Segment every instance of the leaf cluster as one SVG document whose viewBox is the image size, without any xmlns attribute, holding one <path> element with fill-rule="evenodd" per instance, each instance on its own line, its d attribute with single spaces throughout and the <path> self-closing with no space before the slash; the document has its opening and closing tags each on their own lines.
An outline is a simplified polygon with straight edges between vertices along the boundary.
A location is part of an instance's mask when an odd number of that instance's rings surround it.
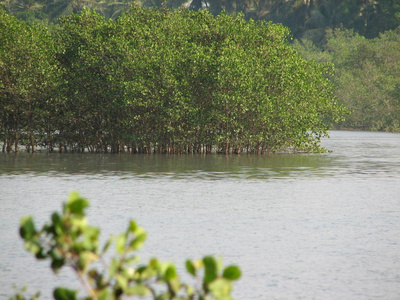
<svg viewBox="0 0 400 300">
<path fill-rule="evenodd" d="M 130 221 L 126 230 L 115 238 L 111 237 L 103 246 L 99 248 L 99 237 L 100 229 L 89 225 L 86 216 L 85 209 L 89 206 L 89 202 L 74 191 L 64 205 L 61 213 L 56 212 L 52 214 L 50 222 L 46 223 L 42 228 L 37 229 L 31 216 L 22 218 L 20 228 L 20 235 L 24 241 L 25 248 L 40 260 L 50 260 L 52 271 L 57 272 L 64 267 L 69 267 L 76 273 L 87 295 L 80 299 L 122 299 L 128 297 L 142 297 L 147 296 L 155 300 L 171 299 L 178 300 L 202 299 L 207 300 L 225 300 L 232 299 L 233 282 L 241 277 L 241 272 L 239 268 L 233 265 L 223 268 L 222 261 L 211 256 L 207 256 L 200 260 L 186 260 L 186 270 L 197 284 L 191 285 L 182 282 L 177 272 L 175 265 L 169 262 L 163 262 L 156 258 L 151 259 L 147 264 L 140 264 L 137 251 L 142 248 L 147 235 L 143 228 L 137 225 L 135 221 Z M 53 293 L 54 300 L 78 299 L 78 291 L 62 287 L 56 287 Z M 105 262 L 106 254 L 114 243 L 116 255 L 112 256 L 109 264 Z M 19 293 L 10 299 L 25 299 L 24 293 Z M 37 299 L 37 294 L 31 299 Z"/>
</svg>

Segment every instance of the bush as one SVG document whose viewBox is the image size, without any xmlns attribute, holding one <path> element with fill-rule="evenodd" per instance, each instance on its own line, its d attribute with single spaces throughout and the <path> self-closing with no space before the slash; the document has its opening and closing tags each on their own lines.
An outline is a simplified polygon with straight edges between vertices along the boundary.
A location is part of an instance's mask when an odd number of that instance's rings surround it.
<svg viewBox="0 0 400 300">
<path fill-rule="evenodd" d="M 63 205 L 62 213 L 54 212 L 49 223 L 45 224 L 40 230 L 36 229 L 32 216 L 21 218 L 20 234 L 24 241 L 25 248 L 39 260 L 50 259 L 52 270 L 56 273 L 65 266 L 70 267 L 77 275 L 87 295 L 81 299 L 119 299 L 129 296 L 134 298 L 147 296 L 154 300 L 173 299 L 205 299 L 225 300 L 232 299 L 231 293 L 233 288 L 232 282 L 240 278 L 241 272 L 237 266 L 222 267 L 222 262 L 209 255 L 200 260 L 186 260 L 186 271 L 198 282 L 198 286 L 193 286 L 181 282 L 174 264 L 167 262 L 162 262 L 156 258 L 151 259 L 147 264 L 139 264 L 136 252 L 143 246 L 147 235 L 144 229 L 131 220 L 126 230 L 115 238 L 111 237 L 103 247 L 99 248 L 99 239 L 100 229 L 89 225 L 84 210 L 89 206 L 89 202 L 74 191 Z M 78 299 L 78 291 L 62 287 L 56 287 L 53 292 L 54 300 Z M 105 254 L 114 242 L 116 252 L 109 264 L 105 264 Z M 22 291 L 9 299 L 26 299 Z M 29 299 L 36 299 L 40 295 L 36 294 Z"/>
</svg>

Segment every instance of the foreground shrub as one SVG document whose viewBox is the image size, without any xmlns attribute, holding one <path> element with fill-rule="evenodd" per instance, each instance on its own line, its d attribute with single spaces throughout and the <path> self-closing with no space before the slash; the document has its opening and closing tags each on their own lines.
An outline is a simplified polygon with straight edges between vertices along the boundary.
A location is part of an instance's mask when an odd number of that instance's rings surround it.
<svg viewBox="0 0 400 300">
<path fill-rule="evenodd" d="M 99 248 L 99 239 L 100 229 L 89 225 L 84 210 L 89 206 L 89 202 L 74 191 L 63 206 L 61 214 L 57 212 L 52 213 L 51 221 L 38 230 L 35 225 L 32 217 L 25 217 L 21 219 L 20 234 L 24 241 L 25 248 L 39 260 L 50 259 L 52 270 L 56 273 L 65 266 L 71 268 L 77 275 L 87 295 L 81 299 L 120 299 L 130 297 L 144 297 L 156 300 L 169 299 L 205 299 L 225 300 L 232 299 L 231 294 L 233 286 L 232 282 L 240 278 L 241 272 L 237 266 L 222 267 L 222 262 L 209 255 L 200 260 L 186 260 L 186 269 L 199 285 L 192 286 L 181 282 L 174 264 L 167 262 L 162 262 L 156 258 L 151 259 L 147 264 L 139 264 L 136 252 L 143 246 L 147 235 L 143 228 L 137 225 L 134 221 L 130 221 L 126 231 L 108 240 L 103 247 Z M 78 299 L 78 291 L 62 287 L 56 287 L 53 293 L 54 300 Z M 105 255 L 114 242 L 116 253 L 106 265 Z M 26 299 L 22 291 L 9 299 Z M 30 299 L 37 299 L 37 294 Z"/>
</svg>

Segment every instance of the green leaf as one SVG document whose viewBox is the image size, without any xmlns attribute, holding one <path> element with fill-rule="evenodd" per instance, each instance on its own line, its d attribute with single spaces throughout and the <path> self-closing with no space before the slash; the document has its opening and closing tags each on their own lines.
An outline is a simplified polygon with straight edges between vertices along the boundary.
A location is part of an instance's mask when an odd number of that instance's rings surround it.
<svg viewBox="0 0 400 300">
<path fill-rule="evenodd" d="M 147 266 L 144 265 L 139 267 L 136 269 L 136 272 L 140 274 L 141 273 L 145 272 L 147 270 Z"/>
<path fill-rule="evenodd" d="M 187 260 L 186 263 L 186 269 L 188 272 L 189 273 L 194 276 L 196 276 L 196 270 L 194 265 L 192 261 L 191 260 Z"/>
<path fill-rule="evenodd" d="M 98 243 L 98 238 L 100 231 L 97 227 L 90 227 L 92 226 L 84 228 L 83 234 L 84 234 L 83 246 L 85 250 L 87 250 L 95 252 L 97 251 Z"/>
<path fill-rule="evenodd" d="M 129 248 L 133 250 L 139 250 L 143 245 L 147 237 L 147 234 L 144 232 L 140 234 L 130 243 Z"/>
<path fill-rule="evenodd" d="M 109 290 L 105 288 L 101 291 L 101 292 L 97 294 L 97 299 L 100 300 L 106 300 L 110 299 L 109 294 Z"/>
<path fill-rule="evenodd" d="M 174 265 L 171 265 L 166 269 L 165 274 L 165 279 L 168 281 L 173 279 L 178 277 L 177 276 L 176 269 Z"/>
<path fill-rule="evenodd" d="M 43 252 L 43 248 L 41 248 L 40 251 L 38 251 L 35 255 L 36 258 L 40 260 L 41 259 L 46 259 L 47 257 L 47 255 Z"/>
<path fill-rule="evenodd" d="M 111 262 L 109 266 L 109 276 L 111 277 L 115 276 L 115 275 L 118 271 L 118 269 L 120 265 L 120 261 L 116 258 L 112 258 Z"/>
<path fill-rule="evenodd" d="M 101 255 L 105 254 L 112 243 L 112 242 L 114 238 L 112 237 L 110 237 L 105 244 L 101 252 Z"/>
<path fill-rule="evenodd" d="M 53 229 L 52 233 L 56 235 L 62 235 L 65 231 L 65 226 L 59 214 L 55 212 L 56 213 L 53 213 L 51 218 L 53 223 L 53 226 L 49 228 Z"/>
<path fill-rule="evenodd" d="M 43 250 L 42 246 L 38 240 L 34 239 L 31 240 L 24 243 L 24 245 L 25 249 L 34 254 L 37 255 Z"/>
<path fill-rule="evenodd" d="M 70 290 L 65 288 L 56 288 L 53 292 L 53 296 L 55 300 L 76 300 L 77 298 L 77 291 Z"/>
<path fill-rule="evenodd" d="M 51 215 L 51 219 L 54 225 L 61 223 L 61 218 L 59 214 L 60 213 L 55 212 Z"/>
<path fill-rule="evenodd" d="M 135 234 L 136 231 L 138 227 L 135 221 L 131 220 L 130 219 L 129 228 L 128 226 L 128 231 L 134 234 Z"/>
<path fill-rule="evenodd" d="M 28 240 L 32 238 L 37 232 L 35 228 L 35 226 L 33 222 L 33 218 L 30 216 L 26 217 L 24 217 L 21 219 L 20 230 L 20 235 L 23 239 Z"/>
<path fill-rule="evenodd" d="M 232 300 L 231 294 L 232 290 L 232 282 L 224 278 L 219 278 L 209 284 L 209 288 L 212 294 L 215 296 L 217 300 Z"/>
<path fill-rule="evenodd" d="M 89 202 L 85 199 L 80 196 L 79 193 L 75 192 L 71 192 L 71 193 L 66 205 L 66 210 L 74 214 L 80 215 L 84 215 L 84 209 L 89 206 Z"/>
<path fill-rule="evenodd" d="M 213 281 L 218 277 L 218 264 L 214 257 L 208 256 L 207 256 L 203 258 L 203 262 L 205 267 L 204 282 L 206 284 L 208 284 Z"/>
<path fill-rule="evenodd" d="M 119 285 L 122 289 L 124 291 L 126 291 L 128 287 L 128 278 L 127 278 L 124 276 L 120 274 L 116 274 L 116 278 Z"/>
<path fill-rule="evenodd" d="M 155 270 L 160 270 L 161 266 L 161 261 L 160 263 L 159 259 L 155 258 L 151 258 L 153 259 L 150 259 L 149 263 L 149 267 L 150 267 Z"/>
<path fill-rule="evenodd" d="M 59 270 L 59 269 L 63 267 L 65 263 L 65 260 L 62 258 L 55 258 L 52 260 L 51 267 L 54 272 L 58 272 Z"/>
<path fill-rule="evenodd" d="M 79 271 L 85 271 L 92 262 L 97 261 L 98 257 L 94 252 L 88 251 L 84 251 L 80 253 L 77 265 Z"/>
<path fill-rule="evenodd" d="M 121 254 L 125 252 L 126 236 L 125 234 L 120 234 L 117 238 L 116 245 L 116 249 L 119 254 Z"/>
<path fill-rule="evenodd" d="M 223 274 L 223 277 L 230 280 L 236 280 L 240 278 L 241 276 L 241 271 L 239 267 L 235 266 L 229 266 L 224 270 Z"/>
</svg>

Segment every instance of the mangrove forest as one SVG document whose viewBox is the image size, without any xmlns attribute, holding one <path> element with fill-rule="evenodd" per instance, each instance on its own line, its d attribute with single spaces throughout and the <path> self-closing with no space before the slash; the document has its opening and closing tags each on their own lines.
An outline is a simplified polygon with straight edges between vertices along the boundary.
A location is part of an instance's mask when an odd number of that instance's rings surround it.
<svg viewBox="0 0 400 300">
<path fill-rule="evenodd" d="M 233 16 L 223 12 L 216 17 L 206 10 L 195 11 L 187 9 L 152 9 L 133 6 L 116 19 L 106 18 L 93 10 L 85 9 L 76 14 L 69 14 L 61 18 L 57 24 L 49 26 L 38 23 L 28 24 L 0 9 L 0 137 L 3 152 L 17 151 L 23 147 L 29 152 L 40 148 L 48 151 L 152 153 L 266 153 L 280 151 L 318 151 L 320 138 L 326 135 L 332 124 L 342 119 L 344 109 L 336 99 L 332 82 L 333 66 L 328 63 L 318 63 L 314 60 L 307 61 L 290 43 L 291 36 L 288 27 L 270 22 L 247 20 L 240 14 Z"/>
</svg>

